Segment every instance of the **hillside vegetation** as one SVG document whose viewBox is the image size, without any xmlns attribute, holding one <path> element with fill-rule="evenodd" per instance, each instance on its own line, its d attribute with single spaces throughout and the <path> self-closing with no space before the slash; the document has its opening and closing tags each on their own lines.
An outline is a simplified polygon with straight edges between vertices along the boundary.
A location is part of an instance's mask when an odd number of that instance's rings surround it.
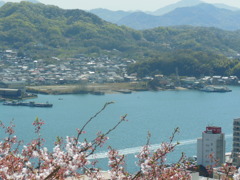
<svg viewBox="0 0 240 180">
<path fill-rule="evenodd" d="M 184 50 L 178 50 L 170 54 L 168 53 L 163 53 L 162 55 L 157 57 L 153 60 L 141 62 L 129 66 L 128 71 L 129 74 L 133 73 L 137 73 L 139 77 L 152 76 L 157 74 L 172 75 L 176 75 L 176 70 L 180 76 L 192 76 L 199 77 L 205 75 L 205 76 L 216 75 L 228 76 L 231 75 L 240 75 L 239 70 L 236 66 L 239 66 L 239 60 L 229 59 L 223 56 L 210 53 L 205 53 L 200 51 Z"/>
<path fill-rule="evenodd" d="M 179 69 L 179 73 L 185 75 L 216 74 L 214 73 L 229 74 L 238 74 L 240 65 L 237 60 L 226 58 L 230 56 L 236 56 L 240 51 L 240 31 L 226 31 L 215 28 L 208 28 L 188 26 L 162 27 L 141 31 L 134 30 L 130 28 L 109 23 L 90 13 L 80 10 L 64 10 L 54 6 L 49 6 L 38 3 L 20 2 L 22 3 L 7 3 L 0 8 L 0 45 L 1 49 L 15 49 L 24 54 L 36 58 L 48 58 L 54 56 L 62 58 L 67 57 L 73 57 L 79 54 L 84 54 L 90 56 L 96 56 L 105 54 L 109 55 L 115 55 L 123 57 L 134 58 L 138 63 L 128 68 L 130 72 L 138 72 L 140 76 L 148 75 L 153 73 L 153 71 L 169 74 L 175 71 L 176 67 Z"/>
<path fill-rule="evenodd" d="M 48 6 L 41 4 L 34 4 L 27 2 L 22 2 L 20 3 L 8 3 L 0 8 L 0 38 L 1 40 L 0 45 L 5 48 L 12 48 L 19 49 L 29 54 L 33 54 L 37 56 L 49 56 L 65 54 L 70 55 L 80 53 L 88 53 L 99 52 L 102 50 L 108 50 L 117 49 L 121 51 L 128 51 L 131 49 L 130 45 L 136 42 L 141 36 L 139 32 L 122 27 L 117 26 L 106 22 L 94 15 L 81 10 L 64 10 L 54 6 Z"/>
</svg>

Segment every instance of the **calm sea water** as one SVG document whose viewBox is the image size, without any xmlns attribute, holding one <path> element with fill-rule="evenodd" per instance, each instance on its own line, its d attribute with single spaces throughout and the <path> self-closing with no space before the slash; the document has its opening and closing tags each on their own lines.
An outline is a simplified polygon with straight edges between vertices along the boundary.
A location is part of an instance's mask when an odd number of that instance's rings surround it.
<svg viewBox="0 0 240 180">
<path fill-rule="evenodd" d="M 76 128 L 80 128 L 87 120 L 103 107 L 106 102 L 114 101 L 115 103 L 111 105 L 95 119 L 89 125 L 86 129 L 87 133 L 86 135 L 89 140 L 95 137 L 97 132 L 101 131 L 104 132 L 115 125 L 122 115 L 128 114 L 127 118 L 129 122 L 124 122 L 113 132 L 109 136 L 110 138 L 107 145 L 100 151 L 104 152 L 109 144 L 114 148 L 121 150 L 126 154 L 130 154 L 127 158 L 128 163 L 127 168 L 131 171 L 137 170 L 134 164 L 134 154 L 138 151 L 139 147 L 145 144 L 148 130 L 152 134 L 151 141 L 154 147 L 164 141 L 167 141 L 176 126 L 180 128 L 180 133 L 176 135 L 175 140 L 181 143 L 172 154 L 168 158 L 170 162 L 177 161 L 181 154 L 181 152 L 185 152 L 187 156 L 191 156 L 196 155 L 196 139 L 201 136 L 202 131 L 208 126 L 221 126 L 226 136 L 226 151 L 231 151 L 232 145 L 232 129 L 233 119 L 240 117 L 240 87 L 230 87 L 233 91 L 229 93 L 209 93 L 191 90 L 177 91 L 143 92 L 138 92 L 130 94 L 109 94 L 101 96 L 91 95 L 40 95 L 33 101 L 45 103 L 47 101 L 54 104 L 52 108 L 41 108 L 21 107 L 5 106 L 0 103 L 0 120 L 8 124 L 13 118 L 16 125 L 16 132 L 19 138 L 24 140 L 27 144 L 33 136 L 35 138 L 34 129 L 32 123 L 37 117 L 45 121 L 45 124 L 42 131 L 42 135 L 46 140 L 46 146 L 51 148 L 54 141 L 57 136 L 63 137 L 76 135 Z M 3 132 L 0 130 L 0 137 L 3 138 Z"/>
</svg>

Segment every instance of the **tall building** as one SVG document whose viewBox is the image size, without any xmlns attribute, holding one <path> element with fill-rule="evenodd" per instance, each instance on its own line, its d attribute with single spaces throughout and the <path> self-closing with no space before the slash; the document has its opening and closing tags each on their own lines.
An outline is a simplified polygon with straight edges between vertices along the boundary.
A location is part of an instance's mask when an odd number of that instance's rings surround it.
<svg viewBox="0 0 240 180">
<path fill-rule="evenodd" d="M 239 159 L 240 155 L 240 118 L 236 119 L 234 119 L 233 124 L 233 149 L 232 151 L 233 165 L 239 166 L 240 164 L 240 157 Z"/>
<path fill-rule="evenodd" d="M 224 133 L 222 133 L 221 127 L 208 126 L 204 132 L 202 132 L 202 138 L 198 138 L 197 143 L 197 164 L 199 165 L 203 165 L 204 167 L 216 165 L 216 166 L 220 166 L 221 164 L 225 163 L 225 145 L 226 147 L 225 137 Z"/>
</svg>

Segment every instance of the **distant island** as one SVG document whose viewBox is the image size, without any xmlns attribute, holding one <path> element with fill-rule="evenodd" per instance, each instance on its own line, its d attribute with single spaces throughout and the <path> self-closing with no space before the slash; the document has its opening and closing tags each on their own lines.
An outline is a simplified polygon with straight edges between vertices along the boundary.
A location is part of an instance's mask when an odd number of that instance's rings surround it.
<svg viewBox="0 0 240 180">
<path fill-rule="evenodd" d="M 50 6 L 39 3 L 22 2 L 20 3 L 6 3 L 0 9 L 0 39 L 0 57 L 1 61 L 0 68 L 0 87 L 12 89 L 22 87 L 28 87 L 28 91 L 54 94 L 63 93 L 91 93 L 100 95 L 109 90 L 117 92 L 126 93 L 137 90 L 156 90 L 173 89 L 178 87 L 189 88 L 197 87 L 179 82 L 193 77 L 197 80 L 207 77 L 213 78 L 217 76 L 221 77 L 220 85 L 228 79 L 234 79 L 234 85 L 240 74 L 240 31 L 226 31 L 211 27 L 180 26 L 170 27 L 160 27 L 139 31 L 107 22 L 93 14 L 82 10 L 65 10 L 54 6 Z M 200 3 L 202 7 L 211 7 Z M 16 95 L 21 93 L 13 89 Z"/>
</svg>

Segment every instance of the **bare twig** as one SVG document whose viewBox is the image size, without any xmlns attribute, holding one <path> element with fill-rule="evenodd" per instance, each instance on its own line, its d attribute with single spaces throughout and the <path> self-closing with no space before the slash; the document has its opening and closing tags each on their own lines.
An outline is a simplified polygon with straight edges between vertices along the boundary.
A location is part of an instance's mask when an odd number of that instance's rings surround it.
<svg viewBox="0 0 240 180">
<path fill-rule="evenodd" d="M 103 138 L 105 137 L 113 131 L 124 121 L 126 121 L 127 114 L 123 116 L 122 116 L 120 120 L 118 122 L 114 127 L 110 129 L 105 133 L 100 136 L 101 139 L 105 139 Z M 98 147 L 102 144 L 99 144 L 96 140 L 96 139 L 92 141 L 94 142 L 91 144 L 95 146 L 94 147 L 92 150 L 86 157 L 88 157 L 94 153 L 96 151 L 97 147 Z M 89 148 L 87 147 L 86 147 L 87 149 Z"/>
<path fill-rule="evenodd" d="M 105 110 L 105 108 L 109 105 L 115 103 L 113 102 L 109 102 L 105 103 L 105 104 L 102 108 L 101 110 L 100 110 L 86 122 L 78 133 L 77 136 L 76 141 L 76 145 L 78 141 L 80 136 L 87 125 L 95 118 L 104 110 Z"/>
<path fill-rule="evenodd" d="M 151 137 L 151 133 L 148 131 L 147 141 L 146 145 L 149 146 Z"/>
<path fill-rule="evenodd" d="M 122 116 L 118 123 L 112 128 L 107 131 L 104 135 L 105 136 L 106 136 L 114 130 L 124 121 L 126 121 L 127 114 L 123 115 L 125 116 Z"/>
</svg>

